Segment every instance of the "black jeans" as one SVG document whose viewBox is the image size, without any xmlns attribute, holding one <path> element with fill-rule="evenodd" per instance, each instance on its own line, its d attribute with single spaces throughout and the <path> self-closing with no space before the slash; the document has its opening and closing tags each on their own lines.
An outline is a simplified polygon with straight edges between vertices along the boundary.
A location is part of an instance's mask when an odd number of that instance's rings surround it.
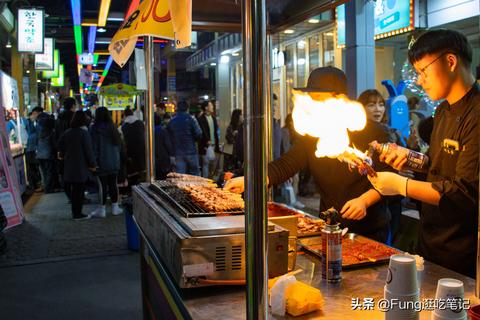
<svg viewBox="0 0 480 320">
<path fill-rule="evenodd" d="M 36 189 L 39 185 L 41 181 L 40 173 L 39 170 L 38 166 L 38 162 L 36 158 L 36 152 L 34 151 L 29 151 L 25 153 L 26 166 L 27 172 L 27 178 L 28 184 L 30 189 Z"/>
<path fill-rule="evenodd" d="M 85 184 L 84 182 L 78 183 L 64 181 L 65 187 L 65 192 L 70 195 L 72 215 L 74 217 L 72 218 L 81 217 L 82 213 L 83 204 L 85 188 Z"/>
<path fill-rule="evenodd" d="M 46 193 L 50 193 L 54 191 L 54 186 L 55 164 L 55 160 L 51 159 L 38 159 L 39 163 L 41 172 L 43 177 L 43 182 L 44 188 Z"/>
<path fill-rule="evenodd" d="M 117 174 L 113 174 L 111 175 L 99 176 L 100 181 L 101 185 L 100 195 L 101 197 L 101 205 L 106 205 L 107 191 L 110 196 L 111 202 L 113 203 L 117 203 L 118 201 L 118 195 L 117 178 Z"/>
</svg>

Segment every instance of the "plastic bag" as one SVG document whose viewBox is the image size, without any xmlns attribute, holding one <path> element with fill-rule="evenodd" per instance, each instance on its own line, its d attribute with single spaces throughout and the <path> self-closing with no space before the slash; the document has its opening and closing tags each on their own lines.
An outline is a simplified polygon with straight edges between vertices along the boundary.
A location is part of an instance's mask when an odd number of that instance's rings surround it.
<svg viewBox="0 0 480 320">
<path fill-rule="evenodd" d="M 215 159 L 215 153 L 214 148 L 211 144 L 210 147 L 209 145 L 206 151 L 206 157 L 208 161 L 214 161 Z"/>
<path fill-rule="evenodd" d="M 272 314 L 280 316 L 284 316 L 286 311 L 286 299 L 285 294 L 287 287 L 291 285 L 296 282 L 295 276 L 285 275 L 287 276 L 280 277 L 271 288 L 270 293 L 270 302 Z"/>
</svg>

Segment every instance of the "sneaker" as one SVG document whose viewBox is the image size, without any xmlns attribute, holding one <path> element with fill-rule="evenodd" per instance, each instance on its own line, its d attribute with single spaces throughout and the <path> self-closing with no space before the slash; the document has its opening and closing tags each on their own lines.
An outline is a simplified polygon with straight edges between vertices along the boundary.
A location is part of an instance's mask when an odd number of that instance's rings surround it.
<svg viewBox="0 0 480 320">
<path fill-rule="evenodd" d="M 115 215 L 119 215 L 123 213 L 123 209 L 119 207 L 118 203 L 112 203 L 112 214 Z"/>
<path fill-rule="evenodd" d="M 74 221 L 87 220 L 92 218 L 90 217 L 92 216 L 88 215 L 80 214 L 82 215 L 73 218 Z"/>
<path fill-rule="evenodd" d="M 89 214 L 93 217 L 105 218 L 106 216 L 106 209 L 105 205 L 100 205 L 102 206 L 99 206 L 92 212 Z"/>
</svg>

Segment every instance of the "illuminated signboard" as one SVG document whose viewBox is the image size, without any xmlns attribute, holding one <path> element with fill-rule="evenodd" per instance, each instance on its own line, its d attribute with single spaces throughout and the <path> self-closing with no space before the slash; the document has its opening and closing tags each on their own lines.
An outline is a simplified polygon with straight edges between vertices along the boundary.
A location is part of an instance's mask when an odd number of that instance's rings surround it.
<svg viewBox="0 0 480 320">
<path fill-rule="evenodd" d="M 338 47 L 344 47 L 346 42 L 345 35 L 345 4 L 342 4 L 336 8 L 336 16 L 337 44 Z"/>
<path fill-rule="evenodd" d="M 51 79 L 51 86 L 59 87 L 63 87 L 64 85 L 64 65 L 62 64 L 60 64 L 59 69 L 59 76 Z"/>
<path fill-rule="evenodd" d="M 374 35 L 375 39 L 379 39 L 392 36 L 413 30 L 414 26 L 413 9 L 413 0 L 408 1 L 406 0 L 377 0 L 374 4 Z M 346 40 L 345 31 L 345 4 L 344 4 L 336 8 L 337 45 L 339 47 L 345 46 Z"/>
<path fill-rule="evenodd" d="M 54 70 L 54 39 L 52 38 L 45 38 L 44 47 L 44 52 L 41 54 L 35 54 L 35 70 Z"/>
<path fill-rule="evenodd" d="M 43 53 L 44 49 L 44 11 L 40 9 L 28 8 L 30 9 L 18 9 L 18 51 L 20 52 L 39 53 Z"/>
<path fill-rule="evenodd" d="M 413 21 L 413 0 L 408 1 L 406 0 L 377 0 L 374 5 L 375 27 L 375 39 L 378 39 L 393 36 L 405 32 L 410 31 L 414 28 Z"/>
<path fill-rule="evenodd" d="M 59 73 L 59 64 L 60 60 L 59 55 L 59 51 L 60 50 L 56 49 L 54 51 L 54 67 L 53 71 L 43 71 L 43 78 L 47 78 L 46 79 L 58 77 Z"/>
</svg>

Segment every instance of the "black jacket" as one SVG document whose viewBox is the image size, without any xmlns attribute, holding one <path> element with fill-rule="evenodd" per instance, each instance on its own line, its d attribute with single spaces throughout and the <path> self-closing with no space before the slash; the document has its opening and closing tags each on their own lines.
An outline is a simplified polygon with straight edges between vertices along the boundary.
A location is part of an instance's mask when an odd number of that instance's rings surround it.
<svg viewBox="0 0 480 320">
<path fill-rule="evenodd" d="M 155 127 L 155 159 L 156 173 L 157 179 L 165 179 L 165 174 L 171 171 L 171 167 L 170 158 L 174 156 L 173 151 L 173 147 L 167 130 L 160 125 Z"/>
<path fill-rule="evenodd" d="M 198 119 L 198 122 L 202 130 L 202 137 L 199 142 L 198 145 L 198 151 L 200 155 L 205 155 L 208 146 L 207 142 L 211 140 L 210 137 L 210 130 L 206 115 L 202 114 Z M 216 152 L 219 152 L 219 146 L 218 127 L 218 123 L 216 118 L 213 114 L 212 116 L 211 114 L 214 126 L 214 133 L 215 141 L 214 141 L 210 143 L 214 143 L 214 147 Z"/>
<path fill-rule="evenodd" d="M 58 115 L 58 119 L 56 121 L 55 126 L 55 130 L 56 142 L 58 142 L 65 131 L 70 128 L 70 124 L 74 114 L 74 112 L 70 111 L 63 111 Z"/>
<path fill-rule="evenodd" d="M 358 197 L 370 189 L 373 189 L 366 176 L 362 176 L 355 170 L 349 172 L 348 165 L 337 160 L 324 157 L 319 159 L 315 155 L 317 138 L 299 136 L 292 147 L 278 159 L 268 164 L 268 176 L 270 185 L 276 185 L 284 182 L 301 170 L 308 168 L 314 178 L 317 187 L 320 193 L 320 210 L 324 211 L 332 207 L 340 211 L 346 202 Z M 386 209 L 385 201 L 383 199 L 367 209 L 367 216 L 361 220 L 339 219 L 343 227 L 348 227 L 349 231 L 369 236 L 386 230 L 391 217 Z M 388 142 L 388 137 L 383 127 L 376 123 L 368 121 L 365 129 L 359 132 L 349 132 L 351 144 L 362 151 L 368 150 L 368 143 L 374 140 L 381 142 Z M 374 168 L 378 171 L 391 171 L 390 167 L 378 160 L 378 156 L 373 156 Z"/>
<path fill-rule="evenodd" d="M 124 123 L 121 127 L 122 132 L 125 145 L 126 152 L 127 158 L 127 171 L 128 175 L 144 171 L 146 163 L 145 158 L 145 127 L 142 121 L 137 120 L 131 123 Z"/>
<path fill-rule="evenodd" d="M 64 168 L 63 177 L 66 182 L 79 183 L 87 181 L 89 174 L 89 168 L 96 167 L 96 163 L 91 140 L 90 135 L 86 128 L 72 128 L 65 131 L 65 132 L 61 137 L 59 143 L 59 151 L 60 155 L 64 160 Z"/>
<path fill-rule="evenodd" d="M 430 143 L 429 154 L 430 161 L 427 179 L 441 195 L 440 201 L 438 206 L 423 203 L 420 217 L 419 242 L 419 252 L 428 260 L 471 277 L 475 277 L 478 223 L 479 149 L 479 140 L 480 132 L 478 124 L 480 113 L 480 85 L 475 85 L 462 99 L 453 105 L 444 102 L 437 107 L 434 119 L 434 125 Z M 446 138 L 458 142 L 458 148 L 447 149 L 443 147 Z"/>
</svg>

